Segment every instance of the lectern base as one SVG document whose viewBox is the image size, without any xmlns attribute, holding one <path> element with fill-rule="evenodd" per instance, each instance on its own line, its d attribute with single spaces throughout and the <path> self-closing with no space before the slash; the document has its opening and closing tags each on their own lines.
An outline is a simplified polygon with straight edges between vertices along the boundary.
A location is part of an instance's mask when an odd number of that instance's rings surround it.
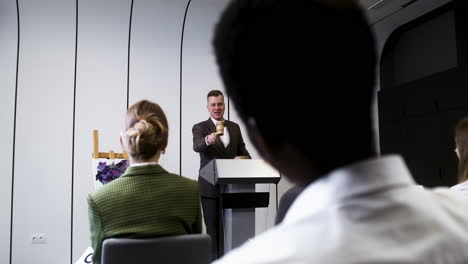
<svg viewBox="0 0 468 264">
<path fill-rule="evenodd" d="M 224 254 L 228 253 L 231 250 L 239 246 L 245 242 L 249 239 L 255 237 L 255 208 L 226 208 L 223 210 L 224 216 Z M 255 184 L 230 184 L 225 186 L 224 193 L 250 193 L 255 192 Z"/>
<path fill-rule="evenodd" d="M 262 160 L 218 159 L 213 159 L 200 170 L 200 178 L 204 179 L 220 192 L 212 198 L 220 200 L 221 217 L 219 219 L 223 226 L 216 230 L 218 234 L 225 233 L 224 237 L 219 240 L 217 244 L 219 251 L 224 254 L 239 246 L 255 235 L 255 208 L 260 207 L 267 207 L 269 202 L 269 192 L 261 193 L 255 191 L 255 183 L 277 183 L 280 179 L 279 172 Z M 202 203 L 211 197 L 204 197 L 202 183 L 200 180 L 200 188 L 202 196 Z M 205 219 L 209 218 L 207 207 L 203 203 Z M 209 231 L 208 223 L 207 225 L 207 231 Z"/>
<path fill-rule="evenodd" d="M 249 239 L 253 238 L 255 235 L 255 208 L 244 208 L 240 209 L 224 209 L 224 239 L 224 254 L 237 247 L 241 245 Z"/>
</svg>

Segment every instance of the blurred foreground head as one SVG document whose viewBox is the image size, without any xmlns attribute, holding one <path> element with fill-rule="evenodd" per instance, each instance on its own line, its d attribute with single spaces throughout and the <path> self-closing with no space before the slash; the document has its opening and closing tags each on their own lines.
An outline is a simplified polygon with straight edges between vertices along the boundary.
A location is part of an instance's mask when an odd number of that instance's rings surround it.
<svg viewBox="0 0 468 264">
<path fill-rule="evenodd" d="M 224 11 L 215 29 L 214 46 L 219 70 L 227 92 L 248 129 L 250 138 L 262 156 L 290 179 L 301 185 L 306 185 L 333 169 L 374 155 L 371 109 L 374 91 L 376 57 L 374 39 L 364 14 L 356 2 L 348 0 L 234 0 Z"/>
</svg>

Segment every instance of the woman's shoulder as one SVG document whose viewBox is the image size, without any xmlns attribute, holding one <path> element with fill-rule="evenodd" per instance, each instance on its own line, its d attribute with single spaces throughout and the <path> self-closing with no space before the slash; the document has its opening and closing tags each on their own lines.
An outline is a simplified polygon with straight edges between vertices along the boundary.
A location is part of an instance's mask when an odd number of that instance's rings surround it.
<svg viewBox="0 0 468 264">
<path fill-rule="evenodd" d="M 181 183 L 182 184 L 186 184 L 188 186 L 198 186 L 198 182 L 197 181 L 184 176 L 172 173 L 170 173 L 172 179 L 173 179 Z"/>
<path fill-rule="evenodd" d="M 466 181 L 455 185 L 451 187 L 450 188 L 450 189 L 463 192 L 468 192 L 468 181 Z"/>
<path fill-rule="evenodd" d="M 169 185 L 175 190 L 179 190 L 183 192 L 198 192 L 199 188 L 198 186 L 198 182 L 194 180 L 187 177 L 183 176 L 173 173 L 168 173 L 167 177 L 166 177 L 168 185 Z"/>
<path fill-rule="evenodd" d="M 92 192 L 88 195 L 88 200 L 90 199 L 97 200 L 101 199 L 103 197 L 107 197 L 121 193 L 126 187 L 128 185 L 124 182 L 128 179 L 124 178 L 121 177 L 116 179 L 111 182 L 104 185 L 98 188 Z M 106 199 L 108 198 L 103 198 Z"/>
</svg>

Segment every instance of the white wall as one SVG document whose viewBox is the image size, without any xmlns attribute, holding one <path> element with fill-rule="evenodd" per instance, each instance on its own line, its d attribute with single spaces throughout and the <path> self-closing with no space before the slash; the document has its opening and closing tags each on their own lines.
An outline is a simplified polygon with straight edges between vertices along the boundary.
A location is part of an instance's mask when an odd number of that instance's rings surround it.
<svg viewBox="0 0 468 264">
<path fill-rule="evenodd" d="M 158 103 L 165 111 L 169 124 L 169 140 L 165 155 L 161 156 L 160 163 L 167 171 L 180 174 L 180 114 L 180 50 L 184 15 L 188 0 L 181 1 L 153 0 L 135 1 L 133 14 L 131 45 L 130 78 L 130 104 L 145 98 Z"/>
<path fill-rule="evenodd" d="M 75 2 L 71 0 L 51 0 L 47 1 L 23 0 L 19 4 L 20 22 L 20 50 L 18 76 L 18 96 L 16 118 L 16 137 L 14 175 L 12 263 L 66 263 L 70 261 L 70 242 L 72 159 L 72 138 L 74 87 L 75 22 L 74 9 Z M 32 233 L 45 233 L 47 237 L 47 244 L 31 244 Z"/>
<path fill-rule="evenodd" d="M 93 149 L 92 130 L 99 129 L 99 145 L 101 153 L 111 150 L 121 152 L 119 137 L 124 115 L 127 108 L 127 78 L 128 42 L 131 0 L 80 0 L 78 8 L 78 27 L 76 85 L 75 136 L 75 145 L 73 213 L 73 253 L 72 260 L 76 260 L 89 245 L 89 233 L 88 214 L 86 198 L 88 193 L 93 190 L 93 177 L 91 167 L 91 154 Z"/>
<path fill-rule="evenodd" d="M 101 152 L 112 150 L 120 153 L 119 134 L 128 100 L 130 105 L 142 98 L 158 102 L 166 112 L 170 125 L 169 146 L 160 163 L 168 170 L 194 179 L 198 177 L 199 157 L 192 149 L 192 125 L 209 117 L 206 107 L 206 93 L 212 89 L 223 89 L 217 70 L 211 46 L 212 28 L 227 0 L 192 0 L 187 10 L 188 0 L 135 1 L 132 8 L 132 0 L 79 0 L 19 1 L 20 29 L 18 96 L 17 110 L 15 115 L 15 102 L 17 38 L 16 0 L 0 0 L 0 66 L 2 95 L 0 99 L 1 120 L 7 125 L 1 132 L 0 162 L 7 173 L 2 176 L 0 207 L 6 217 L 0 218 L 0 263 L 10 263 L 10 231 L 13 235 L 11 263 L 73 263 L 89 244 L 89 233 L 86 197 L 93 189 L 93 176 L 91 172 L 92 130 L 99 129 Z M 261 219 L 257 221 L 257 229 L 263 232 L 274 217 L 274 213 L 262 208 Z M 31 236 L 37 233 L 46 233 L 46 244 L 32 244 Z M 243 130 L 247 147 L 255 158 L 256 153 Z M 13 187 L 13 223 L 10 229 L 11 191 Z M 240 123 L 231 107 L 232 120 Z M 14 176 L 12 170 L 13 154 L 15 158 Z M 17 126 L 13 133 L 15 117 Z M 16 136 L 15 147 L 12 136 Z M 183 25 L 186 10 L 186 20 Z"/>
<path fill-rule="evenodd" d="M 223 86 L 220 78 L 218 74 L 211 43 L 213 33 L 214 25 L 221 11 L 229 0 L 192 0 L 188 9 L 184 32 L 182 66 L 182 92 L 181 96 L 182 102 L 182 132 L 181 136 L 182 140 L 182 175 L 189 177 L 193 179 L 197 179 L 200 165 L 200 159 L 198 153 L 193 152 L 193 145 L 192 128 L 194 124 L 207 120 L 209 116 L 206 95 L 210 90 L 217 89 L 224 92 Z M 225 104 L 229 100 L 225 98 Z M 225 105 L 227 110 L 228 104 Z"/>
<path fill-rule="evenodd" d="M 2 124 L 2 128 L 0 131 L 0 166 L 4 172 L 0 176 L 1 185 L 0 186 L 0 209 L 2 212 L 2 217 L 0 217 L 0 263 L 8 263 L 10 252 L 10 226 L 12 175 L 13 143 L 15 98 L 17 54 L 17 18 L 16 5 L 14 1 L 0 1 L 0 89 L 1 93 L 0 100 L 0 120 Z"/>
</svg>

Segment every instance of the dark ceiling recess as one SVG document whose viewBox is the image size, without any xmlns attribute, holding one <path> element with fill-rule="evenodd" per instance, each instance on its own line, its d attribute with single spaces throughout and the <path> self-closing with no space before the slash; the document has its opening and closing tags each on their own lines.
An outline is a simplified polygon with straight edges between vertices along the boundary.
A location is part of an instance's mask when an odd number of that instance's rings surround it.
<svg viewBox="0 0 468 264">
<path fill-rule="evenodd" d="M 414 0 L 410 1 L 406 3 L 405 3 L 402 5 L 400 6 L 403 8 L 405 8 L 418 1 L 419 0 Z"/>
<path fill-rule="evenodd" d="M 364 0 L 359 1 L 367 11 L 367 14 L 370 24 L 373 25 L 400 11 L 418 1 L 419 0 L 380 0 L 376 1 Z"/>
<path fill-rule="evenodd" d="M 454 152 L 453 130 L 457 121 L 463 117 L 468 116 L 468 60 L 468 4 L 466 0 L 456 0 L 420 18 L 397 29 L 390 37 L 383 49 L 380 68 L 379 119 L 381 154 L 398 153 L 404 157 L 417 182 L 425 186 L 450 186 L 455 184 L 457 180 L 457 158 Z M 408 4 L 415 3 L 411 0 Z"/>
</svg>

